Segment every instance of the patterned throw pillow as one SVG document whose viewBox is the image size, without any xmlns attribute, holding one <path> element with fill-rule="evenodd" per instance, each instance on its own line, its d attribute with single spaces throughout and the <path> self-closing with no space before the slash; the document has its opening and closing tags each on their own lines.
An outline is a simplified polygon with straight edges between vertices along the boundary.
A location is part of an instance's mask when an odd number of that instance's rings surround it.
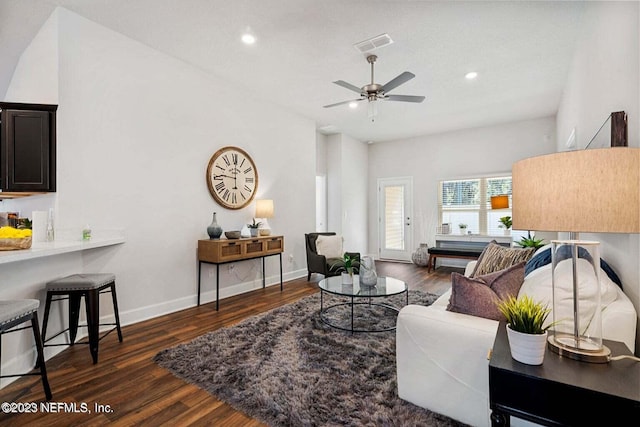
<svg viewBox="0 0 640 427">
<path fill-rule="evenodd" d="M 483 276 L 474 278 L 467 277 L 458 273 L 452 273 L 452 293 L 446 310 L 500 321 L 506 320 L 497 307 L 497 301 L 512 296 L 517 297 L 524 280 L 525 263 L 522 262 L 506 269 Z"/>
<path fill-rule="evenodd" d="M 522 262 L 528 261 L 535 254 L 535 248 L 511 248 L 500 246 L 495 241 L 491 241 L 485 248 L 478 259 L 477 263 L 471 276 L 472 278 L 502 270 Z"/>
</svg>

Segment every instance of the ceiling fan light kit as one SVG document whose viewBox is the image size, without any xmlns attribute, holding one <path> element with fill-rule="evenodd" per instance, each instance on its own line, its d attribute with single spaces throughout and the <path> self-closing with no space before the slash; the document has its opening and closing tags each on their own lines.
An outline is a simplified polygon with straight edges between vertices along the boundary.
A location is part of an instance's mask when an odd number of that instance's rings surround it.
<svg viewBox="0 0 640 427">
<path fill-rule="evenodd" d="M 406 71 L 402 73 L 384 85 L 376 84 L 374 78 L 374 65 L 377 59 L 376 55 L 371 54 L 366 57 L 367 62 L 371 65 L 371 83 L 366 85 L 361 88 L 341 80 L 335 81 L 333 83 L 350 90 L 359 93 L 360 97 L 357 99 L 344 101 L 323 106 L 328 108 L 346 104 L 352 105 L 352 103 L 367 100 L 369 104 L 368 112 L 368 116 L 373 122 L 377 114 L 377 108 L 376 101 L 380 100 L 384 100 L 404 102 L 420 103 L 424 101 L 425 96 L 405 95 L 391 95 L 387 93 L 415 77 L 413 73 Z"/>
</svg>

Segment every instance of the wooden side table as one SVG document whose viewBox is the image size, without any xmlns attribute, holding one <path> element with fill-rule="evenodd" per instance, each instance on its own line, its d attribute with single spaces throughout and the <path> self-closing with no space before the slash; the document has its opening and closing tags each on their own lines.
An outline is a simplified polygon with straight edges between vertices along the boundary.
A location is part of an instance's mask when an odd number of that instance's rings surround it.
<svg viewBox="0 0 640 427">
<path fill-rule="evenodd" d="M 200 305 L 201 283 L 201 263 L 216 264 L 216 310 L 219 310 L 219 265 L 228 263 L 252 259 L 262 258 L 262 281 L 263 289 L 265 286 L 265 257 L 279 255 L 280 267 L 280 289 L 283 289 L 282 255 L 284 248 L 284 236 L 262 236 L 257 237 L 234 239 L 211 239 L 198 241 L 198 287 L 197 304 Z"/>
<path fill-rule="evenodd" d="M 492 427 L 510 426 L 510 416 L 514 416 L 548 426 L 588 426 L 592 425 L 613 426 L 629 425 L 630 420 L 640 420 L 640 362 L 624 359 L 603 364 L 582 362 L 562 357 L 547 349 L 543 364 L 539 366 L 526 365 L 516 361 L 511 356 L 505 326 L 502 321 L 498 328 L 489 364 L 489 384 L 491 416 Z M 615 356 L 631 353 L 624 343 L 606 340 L 602 340 Z"/>
</svg>

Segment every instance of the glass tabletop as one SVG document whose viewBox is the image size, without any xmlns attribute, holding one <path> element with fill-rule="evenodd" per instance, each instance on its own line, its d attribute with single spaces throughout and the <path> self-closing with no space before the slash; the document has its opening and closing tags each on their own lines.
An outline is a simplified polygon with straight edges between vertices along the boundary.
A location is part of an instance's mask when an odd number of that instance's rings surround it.
<svg viewBox="0 0 640 427">
<path fill-rule="evenodd" d="M 372 297 L 382 297 L 400 294 L 408 290 L 405 282 L 391 277 L 378 277 L 376 286 L 361 286 L 359 282 L 359 275 L 353 275 L 353 284 L 343 284 L 341 276 L 335 276 L 322 279 L 319 283 L 319 287 L 325 291 L 333 294 L 345 296 Z"/>
</svg>

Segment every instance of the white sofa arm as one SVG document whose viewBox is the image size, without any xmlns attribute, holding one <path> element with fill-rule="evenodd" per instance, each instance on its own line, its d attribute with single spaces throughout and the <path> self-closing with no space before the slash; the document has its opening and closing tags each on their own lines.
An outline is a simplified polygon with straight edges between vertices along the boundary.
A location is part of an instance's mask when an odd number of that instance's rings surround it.
<svg viewBox="0 0 640 427">
<path fill-rule="evenodd" d="M 398 315 L 396 335 L 397 376 L 399 397 L 417 405 L 474 426 L 489 426 L 488 352 L 493 346 L 498 325 L 497 321 L 446 311 L 446 304 L 435 304 L 429 307 L 413 305 L 403 307 Z"/>
</svg>

